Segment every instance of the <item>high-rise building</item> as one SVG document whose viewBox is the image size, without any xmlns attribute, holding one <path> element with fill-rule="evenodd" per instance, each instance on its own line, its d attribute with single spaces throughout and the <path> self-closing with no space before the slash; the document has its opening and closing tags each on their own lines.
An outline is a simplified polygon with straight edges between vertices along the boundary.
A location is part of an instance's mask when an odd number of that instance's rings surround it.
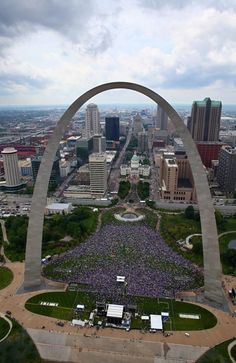
<svg viewBox="0 0 236 363">
<path fill-rule="evenodd" d="M 104 136 L 100 135 L 94 135 L 93 138 L 93 151 L 94 153 L 98 153 L 105 152 L 106 150 L 106 138 Z"/>
<path fill-rule="evenodd" d="M 119 135 L 120 137 L 119 128 L 119 117 L 106 117 L 105 120 L 105 124 L 106 140 L 109 141 L 119 141 Z"/>
<path fill-rule="evenodd" d="M 218 141 L 219 137 L 220 122 L 222 105 L 221 101 L 214 101 L 209 98 L 206 98 L 202 101 L 194 101 L 192 107 L 191 116 L 188 120 L 187 126 L 192 136 L 195 141 Z"/>
<path fill-rule="evenodd" d="M 53 165 L 49 182 L 49 186 L 53 187 L 58 185 L 60 182 L 60 174 L 59 159 L 56 155 Z M 41 155 L 35 155 L 31 160 L 32 167 L 33 181 L 35 183 L 39 169 L 41 163 L 42 157 Z"/>
<path fill-rule="evenodd" d="M 217 173 L 217 181 L 219 184 L 221 190 L 228 193 L 235 192 L 236 188 L 236 148 L 233 148 L 229 146 L 222 146 L 222 147 L 219 153 L 219 163 Z"/>
<path fill-rule="evenodd" d="M 155 119 L 156 125 L 155 123 L 155 127 L 160 129 L 161 130 L 167 130 L 168 128 L 168 116 L 166 112 L 158 105 L 157 108 L 157 115 Z"/>
<path fill-rule="evenodd" d="M 147 132 L 139 132 L 138 135 L 138 151 L 142 153 L 143 152 L 147 152 L 148 150 L 148 136 Z"/>
<path fill-rule="evenodd" d="M 195 200 L 196 198 L 192 174 L 188 159 L 186 154 L 183 150 L 175 153 L 165 152 L 161 156 L 160 154 L 159 167 L 160 167 L 159 172 L 161 184 L 161 198 L 166 200 L 181 201 L 188 201 Z"/>
<path fill-rule="evenodd" d="M 18 162 L 17 150 L 15 148 L 11 147 L 5 147 L 2 152 L 3 160 L 5 175 L 6 182 L 6 186 L 12 187 L 17 186 L 21 184 L 20 177 Z"/>
<path fill-rule="evenodd" d="M 139 113 L 134 117 L 133 127 L 133 131 L 135 132 L 133 132 L 135 136 L 138 136 L 138 133 L 143 131 L 143 125 L 142 118 Z"/>
<path fill-rule="evenodd" d="M 101 132 L 100 121 L 100 117 L 98 108 L 96 104 L 91 103 L 91 104 L 88 105 L 86 109 L 85 122 L 85 136 L 88 138 L 94 135 L 102 133 Z"/>
<path fill-rule="evenodd" d="M 90 182 L 91 194 L 95 196 L 103 196 L 105 193 L 107 189 L 107 173 L 106 154 L 104 153 L 94 153 L 89 156 Z"/>
</svg>

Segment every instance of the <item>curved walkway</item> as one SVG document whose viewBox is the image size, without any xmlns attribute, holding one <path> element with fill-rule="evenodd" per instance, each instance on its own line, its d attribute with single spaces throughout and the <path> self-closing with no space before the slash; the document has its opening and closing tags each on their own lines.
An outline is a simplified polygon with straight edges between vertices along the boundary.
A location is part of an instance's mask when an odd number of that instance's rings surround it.
<svg viewBox="0 0 236 363">
<path fill-rule="evenodd" d="M 0 312 L 0 317 L 6 321 L 7 321 L 9 325 L 9 329 L 7 333 L 0 341 L 0 343 L 6 339 L 9 335 L 12 329 L 13 323 L 12 325 L 12 321 L 5 316 L 5 315 Z"/>
<path fill-rule="evenodd" d="M 225 235 L 232 233 L 236 233 L 236 231 L 234 230 L 232 231 L 230 231 L 224 232 L 218 235 L 218 239 L 219 238 Z"/>
<path fill-rule="evenodd" d="M 5 226 L 5 221 L 1 219 L 0 218 L 1 230 L 2 228 L 3 241 L 7 243 L 8 245 L 9 243 L 9 241 L 7 237 L 7 234 Z M 4 252 L 4 246 L 2 245 L 0 250 L 0 254 L 3 255 L 6 262 L 9 263 L 11 262 L 6 256 Z"/>
<path fill-rule="evenodd" d="M 236 363 L 236 362 L 231 353 L 232 348 L 236 345 L 236 340 L 235 340 L 229 344 L 228 347 L 228 353 L 230 358 L 233 363 Z"/>
</svg>

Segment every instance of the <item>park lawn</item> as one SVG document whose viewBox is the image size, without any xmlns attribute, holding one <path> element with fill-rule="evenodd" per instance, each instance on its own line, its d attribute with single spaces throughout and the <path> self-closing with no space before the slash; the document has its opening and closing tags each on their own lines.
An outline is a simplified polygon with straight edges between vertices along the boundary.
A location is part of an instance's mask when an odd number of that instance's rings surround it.
<svg viewBox="0 0 236 363">
<path fill-rule="evenodd" d="M 32 312 L 37 314 L 44 315 L 64 320 L 72 320 L 75 316 L 75 309 L 77 304 L 85 304 L 85 309 L 84 316 L 79 316 L 82 318 L 88 318 L 89 312 L 94 308 L 95 302 L 95 297 L 91 294 L 87 294 L 83 292 L 70 291 L 62 292 L 52 292 L 40 294 L 33 297 L 28 300 L 25 305 L 26 309 Z M 50 306 L 40 305 L 40 302 L 49 302 L 58 303 L 58 306 Z"/>
<path fill-rule="evenodd" d="M 121 214 L 125 212 L 126 210 L 125 208 L 117 207 L 118 208 L 114 208 L 111 210 L 107 210 L 102 213 L 101 221 L 103 226 L 110 223 L 123 223 L 114 218 L 114 214 Z"/>
<path fill-rule="evenodd" d="M 13 278 L 13 274 L 11 270 L 6 267 L 2 266 L 0 266 L 0 290 L 6 287 L 12 282 Z"/>
<path fill-rule="evenodd" d="M 13 327 L 9 336 L 4 341 L 0 343 L 0 363 L 41 363 L 41 359 L 39 354 L 33 342 L 30 337 L 24 329 L 14 320 L 12 319 Z"/>
<path fill-rule="evenodd" d="M 0 340 L 6 336 L 10 328 L 10 326 L 8 322 L 4 319 L 0 317 Z"/>
<path fill-rule="evenodd" d="M 235 344 L 231 350 L 231 354 L 235 361 L 236 359 L 236 346 Z"/>
<path fill-rule="evenodd" d="M 166 242 L 171 243 L 175 242 L 180 239 L 184 239 L 189 235 L 197 233 L 201 233 L 201 228 L 200 221 L 195 220 L 191 219 L 187 219 L 184 215 L 184 213 L 177 214 L 173 214 L 161 213 L 162 216 L 160 226 L 161 235 L 162 235 Z"/>
<path fill-rule="evenodd" d="M 196 330 L 209 329 L 216 325 L 217 321 L 216 317 L 209 311 L 197 305 L 187 303 L 179 301 L 175 301 L 170 299 L 161 299 L 146 297 L 134 297 L 133 301 L 137 306 L 137 310 L 140 315 L 160 314 L 162 311 L 170 313 L 170 321 L 164 324 L 165 330 Z M 45 315 L 63 320 L 71 320 L 76 316 L 74 310 L 77 304 L 85 304 L 85 311 L 77 316 L 82 319 L 88 319 L 89 314 L 95 307 L 96 298 L 94 294 L 82 292 L 67 292 L 55 292 L 39 294 L 31 298 L 26 302 L 25 307 L 30 311 L 41 315 Z M 139 316 L 132 320 L 131 328 L 144 329 L 149 326 L 149 322 L 142 322 Z M 196 314 L 200 315 L 200 319 L 183 319 L 178 316 L 179 313 L 190 314 Z M 40 301 L 49 302 L 55 302 L 59 303 L 58 307 L 53 307 L 40 305 Z"/>
<path fill-rule="evenodd" d="M 205 353 L 198 359 L 196 363 L 231 363 L 231 360 L 228 354 L 227 348 L 228 346 L 234 339 L 230 339 L 218 345 L 217 345 L 213 348 L 212 348 Z"/>
</svg>

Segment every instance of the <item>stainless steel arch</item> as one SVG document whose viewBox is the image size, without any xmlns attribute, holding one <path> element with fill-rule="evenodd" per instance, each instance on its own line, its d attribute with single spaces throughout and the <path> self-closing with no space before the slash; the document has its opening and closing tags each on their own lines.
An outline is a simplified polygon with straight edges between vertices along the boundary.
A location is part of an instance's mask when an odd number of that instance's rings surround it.
<svg viewBox="0 0 236 363">
<path fill-rule="evenodd" d="M 221 285 L 221 278 L 222 272 L 219 251 L 217 231 L 212 202 L 205 172 L 199 155 L 191 136 L 179 115 L 167 101 L 155 92 L 141 85 L 127 82 L 112 82 L 100 85 L 88 91 L 75 100 L 62 116 L 58 123 L 54 132 L 49 141 L 43 156 L 35 185 L 28 227 L 26 251 L 24 283 L 23 286 L 25 290 L 32 290 L 40 288 L 42 283 L 41 272 L 41 262 L 42 234 L 44 215 L 48 185 L 54 158 L 60 141 L 70 120 L 82 105 L 95 95 L 108 90 L 117 89 L 127 89 L 136 91 L 145 95 L 160 105 L 172 121 L 184 143 L 191 166 L 196 189 L 200 214 L 203 240 L 205 298 L 210 302 L 214 303 L 220 307 L 224 305 L 224 300 Z"/>
</svg>

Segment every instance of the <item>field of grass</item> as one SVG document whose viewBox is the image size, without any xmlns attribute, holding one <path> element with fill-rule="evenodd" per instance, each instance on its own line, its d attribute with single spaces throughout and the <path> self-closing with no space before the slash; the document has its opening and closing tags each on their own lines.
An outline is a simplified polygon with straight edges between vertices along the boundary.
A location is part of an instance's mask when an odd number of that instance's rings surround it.
<svg viewBox="0 0 236 363">
<path fill-rule="evenodd" d="M 4 319 L 0 317 L 0 340 L 5 337 L 8 332 L 10 328 L 10 326 L 8 322 Z"/>
<path fill-rule="evenodd" d="M 13 327 L 11 332 L 7 339 L 0 343 L 0 362 L 3 363 L 41 363 L 41 359 L 37 350 L 31 339 L 25 330 L 14 320 L 12 320 L 13 324 Z"/>
<path fill-rule="evenodd" d="M 229 340 L 224 342 L 207 351 L 203 356 L 198 359 L 196 363 L 231 363 L 231 360 L 228 354 L 227 349 L 228 345 L 235 339 L 231 339 Z"/>
<path fill-rule="evenodd" d="M 11 270 L 3 266 L 0 266 L 0 290 L 4 288 L 10 284 L 12 282 L 13 278 L 13 274 Z"/>
<path fill-rule="evenodd" d="M 175 301 L 170 299 L 162 299 L 143 297 L 135 297 L 132 302 L 137 305 L 137 310 L 139 314 L 139 317 L 133 318 L 131 327 L 139 329 L 145 328 L 145 324 L 149 326 L 149 323 L 145 323 L 141 321 L 140 315 L 160 314 L 162 311 L 169 312 L 170 316 L 170 320 L 165 323 L 165 330 L 188 330 L 186 331 L 209 329 L 216 325 L 217 321 L 216 317 L 209 311 L 199 306 L 179 301 Z M 30 311 L 38 314 L 45 315 L 64 320 L 70 320 L 76 316 L 74 310 L 77 304 L 85 304 L 85 312 L 79 317 L 83 319 L 88 318 L 89 314 L 95 307 L 95 296 L 89 293 L 79 292 L 70 292 L 54 292 L 41 294 L 33 297 L 26 302 L 26 308 Z M 188 314 L 196 314 L 200 315 L 200 319 L 184 319 L 179 317 L 179 313 Z M 58 307 L 52 307 L 40 305 L 40 301 L 59 303 Z"/>
</svg>

